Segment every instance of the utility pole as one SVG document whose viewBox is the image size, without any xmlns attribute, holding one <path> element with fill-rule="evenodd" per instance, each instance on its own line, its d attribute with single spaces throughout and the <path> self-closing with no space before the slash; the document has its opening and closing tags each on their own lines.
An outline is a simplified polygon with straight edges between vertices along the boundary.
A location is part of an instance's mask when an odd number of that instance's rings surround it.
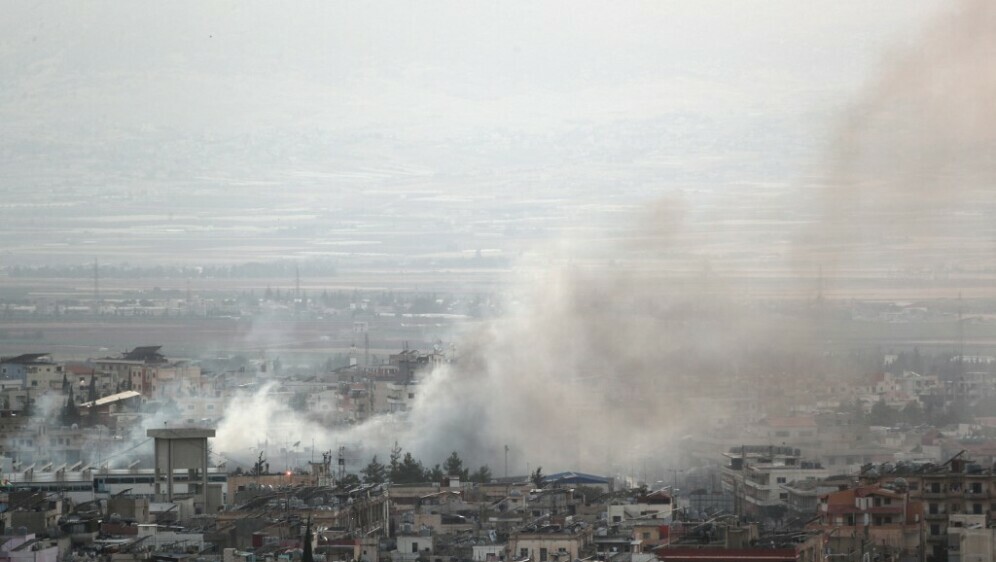
<svg viewBox="0 0 996 562">
<path fill-rule="evenodd" d="M 301 309 L 303 304 L 301 300 L 300 275 L 299 266 L 295 264 L 295 314 L 298 314 Z"/>
<path fill-rule="evenodd" d="M 508 456 L 509 448 L 507 444 L 504 447 L 504 463 L 505 467 L 504 474 L 505 478 L 508 478 Z"/>
<path fill-rule="evenodd" d="M 99 318 L 100 312 L 100 301 L 99 278 L 99 261 L 95 257 L 94 262 L 94 315 Z"/>
</svg>

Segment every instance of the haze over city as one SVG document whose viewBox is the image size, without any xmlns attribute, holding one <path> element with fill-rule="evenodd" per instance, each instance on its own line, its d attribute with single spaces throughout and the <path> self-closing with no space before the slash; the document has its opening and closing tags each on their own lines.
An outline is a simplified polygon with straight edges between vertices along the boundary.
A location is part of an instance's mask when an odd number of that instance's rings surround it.
<svg viewBox="0 0 996 562">
<path fill-rule="evenodd" d="M 177 518 L 131 510 L 135 524 L 177 522 L 176 533 L 202 533 L 194 556 L 312 557 L 312 541 L 326 560 L 502 560 L 548 559 L 548 546 L 521 546 L 533 534 L 568 532 L 572 542 L 558 562 L 629 554 L 632 562 L 685 559 L 686 541 L 733 546 L 731 524 L 790 560 L 839 555 L 957 562 L 989 537 L 949 529 L 990 529 L 989 494 L 930 508 L 925 474 L 944 474 L 946 492 L 969 487 L 969 467 L 996 502 L 996 277 L 993 185 L 996 180 L 996 9 L 983 0 L 735 3 L 708 0 L 640 2 L 245 3 L 11 3 L 0 25 L 0 467 L 15 493 L 62 494 L 55 524 L 28 529 L 40 540 L 58 540 L 93 511 L 94 537 L 48 547 L 49 556 L 109 556 L 132 531 L 102 528 L 117 497 L 176 505 Z M 664 504 L 655 540 L 614 519 L 614 506 Z M 179 493 L 160 456 L 175 445 L 197 459 Z M 878 503 L 902 497 L 906 507 L 859 532 L 865 495 Z M 427 554 L 403 541 L 407 535 L 439 537 Z M 430 495 L 452 489 L 460 504 L 444 509 Z M 142 558 L 161 552 L 138 541 L 126 553 Z M 361 501 L 371 509 L 365 520 L 347 514 Z M 984 516 L 931 524 L 947 513 Z M 372 550 L 335 552 L 339 540 Z M 329 513 L 313 538 L 315 510 Z"/>
</svg>

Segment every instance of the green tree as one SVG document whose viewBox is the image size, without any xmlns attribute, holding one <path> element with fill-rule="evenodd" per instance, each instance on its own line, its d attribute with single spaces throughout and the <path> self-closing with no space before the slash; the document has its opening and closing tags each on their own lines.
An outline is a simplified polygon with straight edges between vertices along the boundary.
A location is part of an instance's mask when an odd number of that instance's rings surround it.
<svg viewBox="0 0 996 562">
<path fill-rule="evenodd" d="M 530 478 L 536 488 L 542 488 L 545 476 L 542 472 L 542 467 L 538 466 L 536 470 L 532 473 Z"/>
<path fill-rule="evenodd" d="M 483 484 L 488 483 L 492 480 L 492 474 L 489 467 L 487 465 L 483 465 L 476 471 L 470 475 L 470 481 Z"/>
<path fill-rule="evenodd" d="M 872 406 L 868 419 L 868 424 L 875 426 L 893 426 L 897 421 L 899 416 L 897 411 L 886 404 L 883 398 L 881 399 Z"/>
<path fill-rule="evenodd" d="M 456 451 L 453 451 L 444 464 L 444 470 L 446 471 L 446 475 L 451 476 L 457 476 L 462 480 L 468 480 L 469 475 L 468 473 L 468 469 L 464 468 L 462 459 L 461 459 Z"/>
<path fill-rule="evenodd" d="M 398 482 L 398 478 L 402 449 L 399 447 L 396 441 L 391 451 L 389 466 L 389 479 L 393 482 Z"/>
<path fill-rule="evenodd" d="M 925 417 L 925 413 L 921 405 L 916 400 L 912 400 L 904 407 L 901 413 L 902 420 L 910 424 L 917 425 L 923 423 Z"/>
<path fill-rule="evenodd" d="M 70 426 L 74 424 L 78 424 L 80 420 L 80 415 L 74 399 L 72 386 L 70 386 L 67 401 L 62 413 L 62 422 L 64 426 Z"/>
<path fill-rule="evenodd" d="M 425 477 L 426 481 L 434 482 L 438 483 L 442 481 L 446 475 L 445 474 L 442 468 L 438 463 L 432 469 L 427 471 Z"/>
<path fill-rule="evenodd" d="M 96 401 L 98 398 L 98 394 L 96 386 L 97 384 L 95 376 L 95 371 L 92 371 L 88 393 L 88 401 L 90 404 L 88 422 L 91 427 L 96 426 L 98 421 L 97 414 Z"/>
<path fill-rule="evenodd" d="M 361 471 L 364 483 L 372 483 L 377 484 L 385 482 L 387 475 L 386 467 L 377 461 L 377 456 L 375 455 L 367 466 L 363 469 Z"/>
<path fill-rule="evenodd" d="M 357 475 L 350 473 L 346 473 L 343 477 L 338 484 L 345 488 L 349 488 L 357 486 L 361 484 L 361 480 Z"/>
<path fill-rule="evenodd" d="M 421 462 L 415 459 L 409 451 L 404 457 L 399 464 L 397 477 L 391 481 L 398 483 L 408 484 L 426 481 L 426 472 Z"/>
</svg>

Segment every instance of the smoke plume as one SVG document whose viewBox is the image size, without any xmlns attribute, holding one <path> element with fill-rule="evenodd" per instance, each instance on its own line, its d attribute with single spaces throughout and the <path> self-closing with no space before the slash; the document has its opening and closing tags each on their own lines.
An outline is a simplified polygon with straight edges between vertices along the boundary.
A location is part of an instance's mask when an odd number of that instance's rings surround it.
<svg viewBox="0 0 996 562">
<path fill-rule="evenodd" d="M 996 104 L 992 104 L 996 91 L 996 4 L 982 0 L 963 0 L 932 21 L 915 44 L 894 51 L 883 59 L 881 68 L 844 115 L 825 161 L 825 182 L 815 202 L 817 217 L 814 227 L 806 230 L 804 248 L 799 256 L 810 268 L 814 260 L 831 267 L 898 268 L 923 267 L 979 266 L 991 253 L 994 239 L 990 218 L 996 175 Z"/>
<path fill-rule="evenodd" d="M 650 458 L 667 465 L 676 439 L 721 417 L 731 400 L 759 390 L 764 380 L 772 390 L 817 383 L 816 374 L 799 366 L 798 356 L 818 353 L 813 320 L 805 311 L 790 315 L 749 300 L 749 288 L 730 274 L 730 264 L 719 263 L 722 277 L 693 265 L 717 261 L 687 233 L 686 212 L 666 203 L 653 207 L 623 236 L 602 248 L 570 247 L 539 267 L 521 267 L 503 317 L 476 327 L 459 339 L 455 362 L 436 369 L 421 381 L 414 410 L 404 417 L 383 416 L 338 433 L 302 421 L 297 426 L 326 444 L 350 444 L 363 454 L 384 453 L 396 442 L 431 463 L 455 449 L 473 462 L 501 466 L 506 445 L 512 472 L 521 474 L 527 466 L 632 473 L 635 464 Z M 996 21 L 996 6 L 984 0 L 967 0 L 929 25 L 916 45 L 891 54 L 836 130 L 825 164 L 824 185 L 809 202 L 813 222 L 799 231 L 796 261 L 812 273 L 817 263 L 838 271 L 973 263 L 992 255 L 991 198 L 996 172 Z M 218 441 L 230 440 L 252 421 L 239 414 L 225 421 Z M 771 413 L 786 402 L 761 405 Z"/>
</svg>

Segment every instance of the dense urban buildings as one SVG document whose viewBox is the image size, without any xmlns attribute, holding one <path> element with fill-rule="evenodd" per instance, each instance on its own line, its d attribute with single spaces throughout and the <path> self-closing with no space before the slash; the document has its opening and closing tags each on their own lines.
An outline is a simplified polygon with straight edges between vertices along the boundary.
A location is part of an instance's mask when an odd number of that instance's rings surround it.
<svg viewBox="0 0 996 562">
<path fill-rule="evenodd" d="M 299 556 L 306 536 L 311 538 L 313 555 L 326 560 L 508 560 L 570 561 L 594 556 L 609 560 L 755 559 L 815 561 L 827 556 L 875 557 L 889 560 L 969 562 L 991 550 L 996 498 L 993 417 L 950 410 L 963 396 L 944 373 L 924 375 L 896 367 L 896 357 L 883 357 L 880 371 L 812 392 L 808 401 L 793 401 L 790 415 L 758 394 L 749 409 L 761 418 L 753 426 L 705 426 L 682 442 L 687 451 L 669 451 L 661 458 L 686 458 L 682 465 L 646 469 L 661 479 L 618 470 L 602 475 L 579 472 L 508 474 L 505 467 L 466 468 L 457 450 L 433 468 L 395 444 L 388 457 L 357 458 L 357 446 L 318 451 L 309 443 L 285 443 L 270 428 L 245 455 L 217 452 L 214 429 L 264 391 L 332 431 L 389 417 L 405 421 L 419 409 L 418 397 L 428 377 L 455 359 L 440 349 L 424 352 L 405 348 L 375 363 L 356 350 L 340 366 L 324 365 L 321 370 L 282 367 L 269 360 L 246 364 L 170 358 L 162 346 L 142 346 L 119 354 L 65 362 L 41 352 L 2 359 L 4 504 L 3 527 L 9 534 L 21 528 L 50 556 L 90 553 L 119 560 L 186 556 L 262 559 Z M 12 558 L 20 547 L 10 542 Z"/>
</svg>

